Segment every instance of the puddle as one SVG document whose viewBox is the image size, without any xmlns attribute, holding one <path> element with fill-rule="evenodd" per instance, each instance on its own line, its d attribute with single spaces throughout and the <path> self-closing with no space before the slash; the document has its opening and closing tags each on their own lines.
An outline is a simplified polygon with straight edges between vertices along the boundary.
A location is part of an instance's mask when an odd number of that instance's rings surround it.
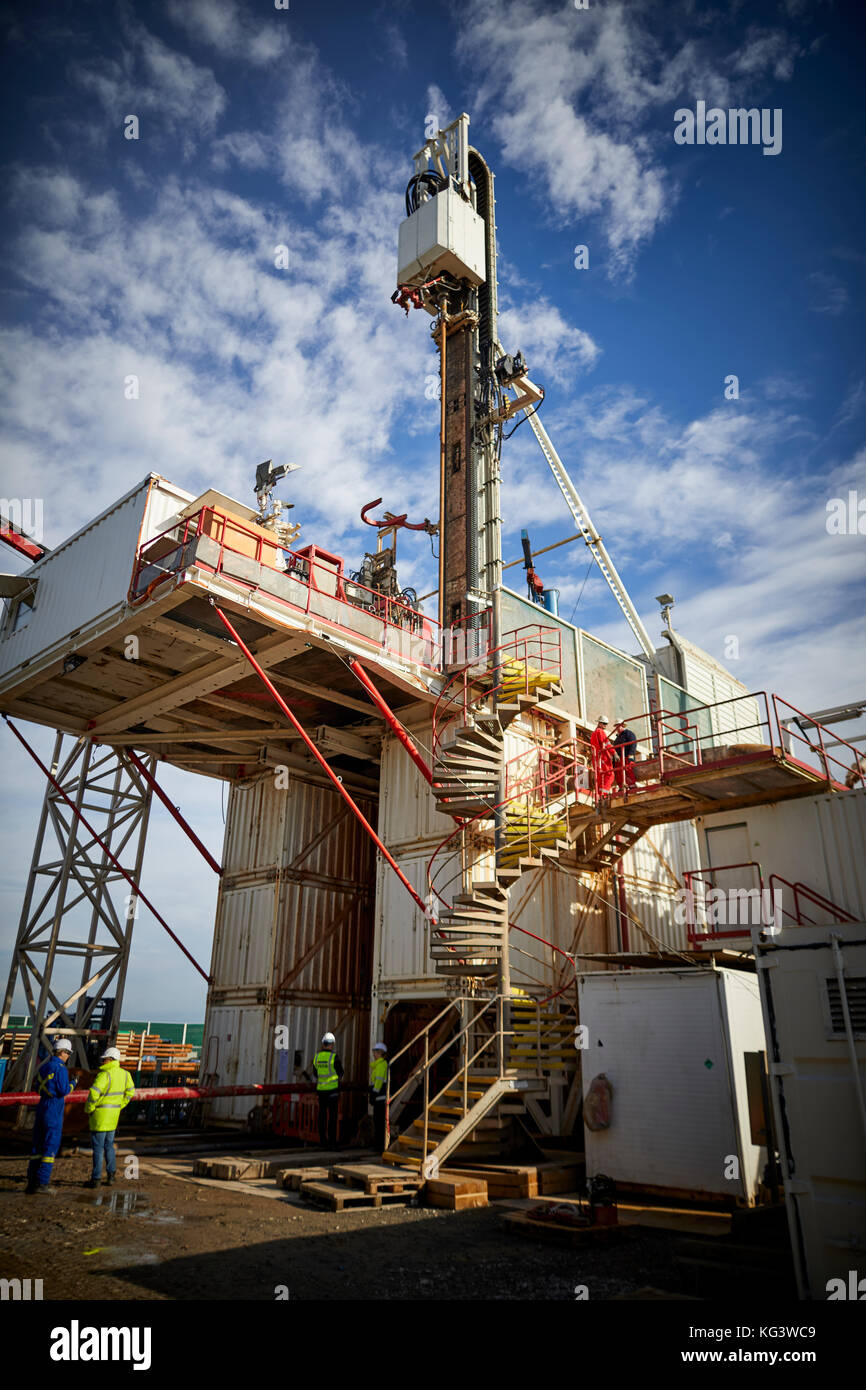
<svg viewBox="0 0 866 1390">
<path fill-rule="evenodd" d="M 150 1198 L 145 1194 L 119 1190 L 100 1193 L 94 1197 L 83 1195 L 78 1199 L 80 1203 L 95 1208 L 102 1208 L 104 1212 L 123 1217 L 133 1217 L 146 1220 L 158 1224 L 182 1224 L 183 1217 L 161 1211 L 155 1211 L 150 1208 Z"/>
<path fill-rule="evenodd" d="M 160 1256 L 150 1251 L 143 1251 L 135 1247 L 115 1246 L 104 1246 L 97 1251 L 90 1258 L 98 1261 L 100 1268 L 109 1268 L 119 1266 L 130 1266 L 153 1265 L 158 1264 Z"/>
</svg>

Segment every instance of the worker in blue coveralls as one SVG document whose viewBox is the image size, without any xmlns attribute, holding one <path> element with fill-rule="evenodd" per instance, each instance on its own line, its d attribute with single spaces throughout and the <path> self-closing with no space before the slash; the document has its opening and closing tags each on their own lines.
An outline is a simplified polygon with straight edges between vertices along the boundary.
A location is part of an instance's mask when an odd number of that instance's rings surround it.
<svg viewBox="0 0 866 1390">
<path fill-rule="evenodd" d="M 35 1075 L 35 1086 L 40 1096 L 34 1120 L 31 1158 L 28 1166 L 26 1194 L 53 1195 L 50 1183 L 55 1159 L 61 1143 L 64 1115 L 64 1101 L 72 1086 L 66 1064 L 72 1050 L 72 1043 L 66 1039 L 57 1039 L 54 1044 L 54 1055 L 41 1064 Z"/>
</svg>

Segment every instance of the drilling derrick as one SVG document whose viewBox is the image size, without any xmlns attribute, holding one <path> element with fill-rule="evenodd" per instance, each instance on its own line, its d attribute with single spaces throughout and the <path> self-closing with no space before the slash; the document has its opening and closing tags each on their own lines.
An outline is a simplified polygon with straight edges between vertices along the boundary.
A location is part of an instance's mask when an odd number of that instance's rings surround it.
<svg viewBox="0 0 866 1390">
<path fill-rule="evenodd" d="M 431 332 L 440 354 L 440 522 L 439 619 L 445 627 L 473 626 L 473 616 L 486 610 L 499 586 L 501 566 L 498 437 L 495 414 L 500 392 L 494 372 L 497 325 L 495 232 L 493 176 L 482 156 L 468 145 L 469 118 L 465 114 L 423 146 L 414 159 L 414 173 L 406 190 L 406 219 L 400 226 L 398 284 L 393 300 L 405 308 L 422 308 L 435 317 Z"/>
</svg>

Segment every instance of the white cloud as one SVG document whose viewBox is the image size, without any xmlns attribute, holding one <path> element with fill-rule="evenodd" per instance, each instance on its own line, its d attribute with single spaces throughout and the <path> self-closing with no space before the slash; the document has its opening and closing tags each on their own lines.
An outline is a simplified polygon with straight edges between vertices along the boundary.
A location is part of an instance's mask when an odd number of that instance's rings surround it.
<svg viewBox="0 0 866 1390">
<path fill-rule="evenodd" d="M 499 318 L 499 338 L 506 351 L 522 350 L 527 361 L 530 378 L 537 380 L 545 375 L 562 384 L 572 383 L 580 371 L 592 369 L 602 351 L 587 333 L 566 323 L 558 309 L 543 298 L 501 311 Z"/>
<path fill-rule="evenodd" d="M 117 57 L 100 56 L 99 62 L 75 60 L 70 66 L 70 77 L 76 85 L 93 95 L 103 107 L 120 139 L 126 115 L 137 115 L 140 123 L 140 138 L 149 138 L 164 142 L 169 135 L 178 141 L 185 157 L 191 157 L 202 136 L 212 133 L 226 105 L 226 94 L 211 72 L 169 46 L 139 23 L 128 10 L 121 8 Z"/>
<path fill-rule="evenodd" d="M 597 4 L 579 12 L 569 5 L 543 10 L 530 0 L 503 0 L 495 6 L 472 0 L 461 28 L 460 51 L 477 76 L 478 96 L 474 109 L 485 114 L 508 163 L 523 171 L 545 202 L 551 221 L 598 220 L 608 251 L 608 275 L 629 278 L 639 251 L 665 221 L 677 197 L 676 176 L 662 165 L 659 125 L 672 124 L 674 106 L 701 96 L 712 105 L 729 105 L 742 90 L 752 96 L 763 81 L 789 79 L 799 47 L 784 31 L 749 28 L 740 47 L 729 49 L 726 30 L 713 43 L 689 4 L 681 5 L 659 25 L 657 4 Z M 697 32 L 683 40 L 678 36 L 690 26 Z M 667 37 L 676 22 L 678 39 Z"/>
<path fill-rule="evenodd" d="M 250 13 L 234 0 L 168 0 L 166 8 L 170 18 L 192 38 L 215 49 L 223 57 L 257 66 L 267 64 L 285 53 L 290 43 L 290 14 L 271 5 L 259 10 L 266 23 L 253 19 Z"/>
</svg>

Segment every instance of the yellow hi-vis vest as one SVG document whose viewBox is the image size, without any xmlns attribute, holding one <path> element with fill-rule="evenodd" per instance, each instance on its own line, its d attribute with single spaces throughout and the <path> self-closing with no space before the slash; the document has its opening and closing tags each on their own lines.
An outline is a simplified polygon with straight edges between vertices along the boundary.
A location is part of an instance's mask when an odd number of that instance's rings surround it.
<svg viewBox="0 0 866 1390">
<path fill-rule="evenodd" d="M 388 1065 L 387 1061 L 384 1057 L 380 1056 L 371 1062 L 370 1073 L 370 1086 L 375 1090 L 384 1093 L 384 1089 L 386 1085 L 388 1070 Z"/>
<path fill-rule="evenodd" d="M 315 1055 L 313 1064 L 317 1075 L 317 1091 L 330 1091 L 338 1088 L 339 1080 L 335 1066 L 335 1051 L 321 1050 Z"/>
<path fill-rule="evenodd" d="M 116 1129 L 120 1112 L 131 1100 L 135 1090 L 131 1075 L 122 1068 L 116 1060 L 108 1059 L 99 1070 L 90 1089 L 84 1110 L 88 1115 L 90 1131 L 112 1131 Z"/>
</svg>

